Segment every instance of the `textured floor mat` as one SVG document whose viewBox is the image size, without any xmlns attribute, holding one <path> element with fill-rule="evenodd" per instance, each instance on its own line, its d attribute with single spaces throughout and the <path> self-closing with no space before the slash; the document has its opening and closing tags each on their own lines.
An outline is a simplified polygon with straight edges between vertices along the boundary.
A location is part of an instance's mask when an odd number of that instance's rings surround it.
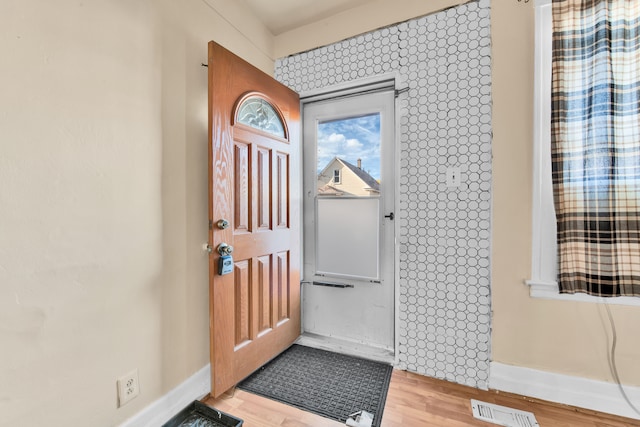
<svg viewBox="0 0 640 427">
<path fill-rule="evenodd" d="M 378 427 L 381 421 L 392 370 L 391 365 L 299 345 L 294 345 L 238 385 L 240 389 L 291 405 L 344 423 L 350 414 L 363 410 L 374 414 L 373 426 Z"/>
</svg>

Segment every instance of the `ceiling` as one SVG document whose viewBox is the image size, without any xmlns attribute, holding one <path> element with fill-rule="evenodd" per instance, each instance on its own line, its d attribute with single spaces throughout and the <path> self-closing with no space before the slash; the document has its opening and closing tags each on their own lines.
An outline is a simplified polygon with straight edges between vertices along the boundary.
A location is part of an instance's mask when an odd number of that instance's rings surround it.
<svg viewBox="0 0 640 427">
<path fill-rule="evenodd" d="M 245 0 L 249 7 L 254 10 L 255 14 L 264 24 L 269 29 L 274 36 L 290 30 L 331 16 L 364 4 L 375 2 L 377 0 Z"/>
</svg>

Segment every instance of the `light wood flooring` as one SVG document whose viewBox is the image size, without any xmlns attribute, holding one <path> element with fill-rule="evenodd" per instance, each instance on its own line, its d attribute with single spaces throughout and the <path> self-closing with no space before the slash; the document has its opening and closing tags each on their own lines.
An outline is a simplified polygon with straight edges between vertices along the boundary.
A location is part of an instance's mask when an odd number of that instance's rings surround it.
<svg viewBox="0 0 640 427">
<path fill-rule="evenodd" d="M 445 427 L 478 426 L 489 427 L 497 425 L 474 419 L 470 407 L 470 398 L 522 410 L 533 412 L 541 427 L 619 427 L 640 426 L 639 421 L 529 398 L 513 394 L 494 391 L 483 391 L 394 369 L 382 421 L 382 427 Z M 236 389 L 233 394 L 216 399 L 211 398 L 205 399 L 205 403 L 244 420 L 243 427 L 339 427 L 343 424 L 267 399 Z"/>
</svg>

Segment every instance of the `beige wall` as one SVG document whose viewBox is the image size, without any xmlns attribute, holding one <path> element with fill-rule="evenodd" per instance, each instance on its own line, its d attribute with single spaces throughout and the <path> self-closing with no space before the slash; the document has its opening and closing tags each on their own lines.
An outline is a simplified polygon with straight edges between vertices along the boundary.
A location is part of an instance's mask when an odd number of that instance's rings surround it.
<svg viewBox="0 0 640 427">
<path fill-rule="evenodd" d="M 359 9 L 280 36 L 275 39 L 234 0 L 117 0 L 102 2 L 5 0 L 0 3 L 0 77 L 3 81 L 0 114 L 0 426 L 116 425 L 144 408 L 208 363 L 207 257 L 199 248 L 206 239 L 206 97 L 206 42 L 212 38 L 266 72 L 273 72 L 273 58 L 322 45 L 388 24 L 457 4 L 461 0 L 375 2 L 370 10 Z M 530 269 L 532 50 L 533 2 L 493 0 L 494 112 L 493 359 L 500 362 L 610 381 L 606 360 L 607 330 L 601 305 L 531 300 L 523 283 Z M 640 372 L 630 364 L 640 356 L 640 345 L 632 331 L 640 320 L 640 308 L 613 307 L 618 329 L 620 373 L 625 383 L 640 385 Z M 116 408 L 115 378 L 138 367 L 142 394 L 120 410 Z"/>
<path fill-rule="evenodd" d="M 605 381 L 613 381 L 608 366 L 607 355 L 612 335 L 604 305 L 531 299 L 523 280 L 530 277 L 531 261 L 532 153 L 534 1 L 492 0 L 492 10 L 493 160 L 492 307 L 493 311 L 492 360 L 501 363 Z M 275 51 L 278 57 L 314 48 L 414 16 L 418 16 L 465 2 L 451 0 L 438 2 L 406 2 L 408 8 L 398 7 L 399 2 L 377 2 L 371 6 L 364 6 L 332 18 L 276 36 Z M 617 362 L 623 384 L 640 385 L 640 371 L 633 366 L 640 357 L 640 341 L 636 340 L 635 325 L 640 324 L 640 307 L 611 306 L 618 336 Z"/>
<path fill-rule="evenodd" d="M 265 29 L 241 9 L 238 2 L 206 0 L 226 13 L 224 20 L 202 0 L 23 1 L 0 1 L 0 94 L 0 426 L 116 426 L 163 395 L 208 363 L 208 261 L 200 246 L 207 240 L 207 69 L 199 65 L 207 60 L 207 41 L 214 39 L 269 73 L 273 71 L 272 40 Z M 139 368 L 141 395 L 122 408 L 116 409 L 116 377 Z"/>
<path fill-rule="evenodd" d="M 465 3 L 467 0 L 386 0 L 365 3 L 364 5 L 351 9 L 339 14 L 299 28 L 280 34 L 275 37 L 274 47 L 275 57 L 278 58 L 333 43 L 355 35 L 364 33 L 369 31 L 447 8 L 454 5 Z"/>
<path fill-rule="evenodd" d="M 531 239 L 532 135 L 534 20 L 534 2 L 493 0 L 492 5 L 493 99 L 493 161 L 493 229 L 492 276 L 493 330 L 492 342 L 493 361 L 612 382 L 607 360 L 607 353 L 611 340 L 611 331 L 604 305 L 533 299 L 528 296 L 528 289 L 522 281 L 530 276 Z M 640 372 L 635 364 L 640 357 L 640 343 L 635 326 L 640 323 L 640 307 L 611 306 L 618 336 L 617 358 L 619 373 L 623 384 L 640 385 Z"/>
</svg>

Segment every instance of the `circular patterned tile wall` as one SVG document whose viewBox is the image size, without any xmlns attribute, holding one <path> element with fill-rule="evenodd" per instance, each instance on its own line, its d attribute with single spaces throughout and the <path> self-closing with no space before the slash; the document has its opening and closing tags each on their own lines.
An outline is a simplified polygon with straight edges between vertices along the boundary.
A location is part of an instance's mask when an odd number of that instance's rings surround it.
<svg viewBox="0 0 640 427">
<path fill-rule="evenodd" d="M 313 50 L 276 60 L 276 79 L 301 93 L 380 74 L 396 72 L 401 76 L 400 86 L 407 86 L 409 90 L 399 96 L 400 120 L 400 187 L 398 219 L 400 223 L 399 342 L 399 368 L 479 388 L 487 388 L 490 356 L 490 238 L 491 216 L 491 83 L 490 0 L 479 0 Z M 460 187 L 448 187 L 446 177 L 448 168 L 459 168 L 461 179 Z"/>
</svg>

